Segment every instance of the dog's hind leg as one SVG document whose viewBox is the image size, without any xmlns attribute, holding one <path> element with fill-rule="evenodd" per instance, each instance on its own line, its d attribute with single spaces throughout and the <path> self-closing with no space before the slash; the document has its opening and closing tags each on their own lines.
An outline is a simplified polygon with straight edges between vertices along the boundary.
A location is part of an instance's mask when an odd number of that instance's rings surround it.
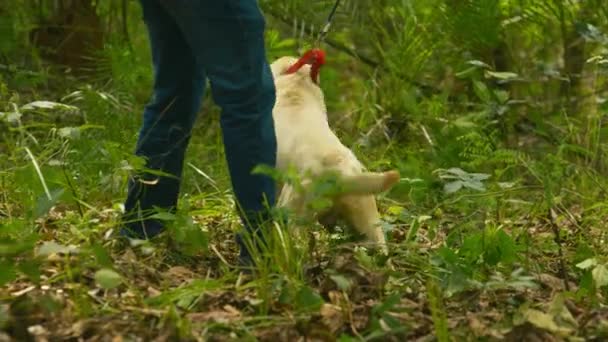
<svg viewBox="0 0 608 342">
<path fill-rule="evenodd" d="M 381 220 L 377 208 L 375 200 L 372 196 L 345 196 L 340 199 L 339 204 L 339 208 L 347 222 L 358 232 L 366 236 L 367 240 L 375 245 L 374 247 L 378 248 L 385 254 L 389 253 L 384 233 L 380 224 Z"/>
</svg>

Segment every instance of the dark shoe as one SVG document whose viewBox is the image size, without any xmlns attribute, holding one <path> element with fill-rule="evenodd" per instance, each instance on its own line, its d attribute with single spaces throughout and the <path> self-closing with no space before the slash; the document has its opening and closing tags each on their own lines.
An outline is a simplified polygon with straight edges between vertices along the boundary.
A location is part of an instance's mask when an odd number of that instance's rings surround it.
<svg viewBox="0 0 608 342">
<path fill-rule="evenodd" d="M 237 261 L 237 265 L 235 267 L 237 270 L 244 274 L 248 275 L 252 275 L 256 267 L 255 263 L 252 258 L 247 251 L 242 248 Z"/>
</svg>

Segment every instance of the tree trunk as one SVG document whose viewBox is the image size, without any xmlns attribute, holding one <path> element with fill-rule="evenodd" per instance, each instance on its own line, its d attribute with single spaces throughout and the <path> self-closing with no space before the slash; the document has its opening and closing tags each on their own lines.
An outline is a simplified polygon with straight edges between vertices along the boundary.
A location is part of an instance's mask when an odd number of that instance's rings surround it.
<svg viewBox="0 0 608 342">
<path fill-rule="evenodd" d="M 104 36 L 101 20 L 97 14 L 96 7 L 89 0 L 75 0 L 71 1 L 59 1 L 58 6 L 62 10 L 58 10 L 50 19 L 46 20 L 30 32 L 30 39 L 34 46 L 39 49 L 43 58 L 60 66 L 68 68 L 77 74 L 86 74 L 95 69 L 94 63 L 95 57 L 94 52 L 102 49 Z"/>
</svg>

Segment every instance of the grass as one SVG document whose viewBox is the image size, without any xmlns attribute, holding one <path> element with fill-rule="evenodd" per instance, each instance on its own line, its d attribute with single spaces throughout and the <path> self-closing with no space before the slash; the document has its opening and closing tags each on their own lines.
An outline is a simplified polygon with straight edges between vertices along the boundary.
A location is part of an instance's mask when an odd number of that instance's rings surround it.
<svg viewBox="0 0 608 342">
<path fill-rule="evenodd" d="M 237 252 L 232 234 L 241 228 L 233 208 L 216 110 L 208 98 L 188 151 L 179 213 L 171 217 L 171 231 L 154 240 L 125 246 L 114 239 L 128 174 L 144 165 L 132 153 L 150 82 L 144 47 L 129 59 L 109 48 L 109 67 L 116 76 L 111 83 L 91 85 L 63 78 L 45 80 L 18 71 L 1 79 L 0 102 L 2 112 L 0 158 L 0 316 L 1 336 L 21 340 L 101 339 L 130 340 L 296 340 L 301 337 L 323 340 L 534 340 L 602 340 L 608 337 L 605 299 L 608 282 L 605 223 L 608 219 L 607 182 L 597 157 L 606 147 L 605 142 L 588 139 L 575 126 L 554 145 L 507 146 L 480 120 L 440 97 L 421 100 L 405 136 L 385 137 L 382 125 L 375 125 L 384 113 L 371 103 L 380 85 L 340 76 L 338 63 L 327 66 L 326 92 L 330 110 L 355 117 L 350 121 L 331 116 L 337 131 L 371 169 L 397 167 L 405 178 L 396 188 L 378 198 L 392 252 L 388 260 L 357 247 L 345 229 L 330 233 L 310 224 L 314 244 L 276 226 L 270 230 L 273 240 L 267 256 L 271 261 L 249 282 L 232 269 Z M 23 106 L 34 100 L 51 100 L 74 106 L 29 110 Z M 73 122 L 65 112 L 77 111 Z M 353 92 L 340 94 L 347 84 Z"/>
</svg>

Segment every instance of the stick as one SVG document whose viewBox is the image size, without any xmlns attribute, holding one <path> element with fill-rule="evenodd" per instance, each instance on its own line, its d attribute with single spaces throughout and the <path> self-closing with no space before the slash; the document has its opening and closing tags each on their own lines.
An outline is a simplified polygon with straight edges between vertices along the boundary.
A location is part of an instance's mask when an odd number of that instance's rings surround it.
<svg viewBox="0 0 608 342">
<path fill-rule="evenodd" d="M 558 253 L 560 268 L 559 272 L 564 282 L 564 286 L 566 291 L 570 291 L 568 274 L 567 271 L 565 260 L 564 260 L 562 244 L 559 232 L 559 228 L 556 222 L 555 223 L 556 214 L 552 207 L 551 209 L 550 207 L 548 215 L 550 220 L 551 226 L 555 236 L 555 241 L 558 247 Z"/>
</svg>

